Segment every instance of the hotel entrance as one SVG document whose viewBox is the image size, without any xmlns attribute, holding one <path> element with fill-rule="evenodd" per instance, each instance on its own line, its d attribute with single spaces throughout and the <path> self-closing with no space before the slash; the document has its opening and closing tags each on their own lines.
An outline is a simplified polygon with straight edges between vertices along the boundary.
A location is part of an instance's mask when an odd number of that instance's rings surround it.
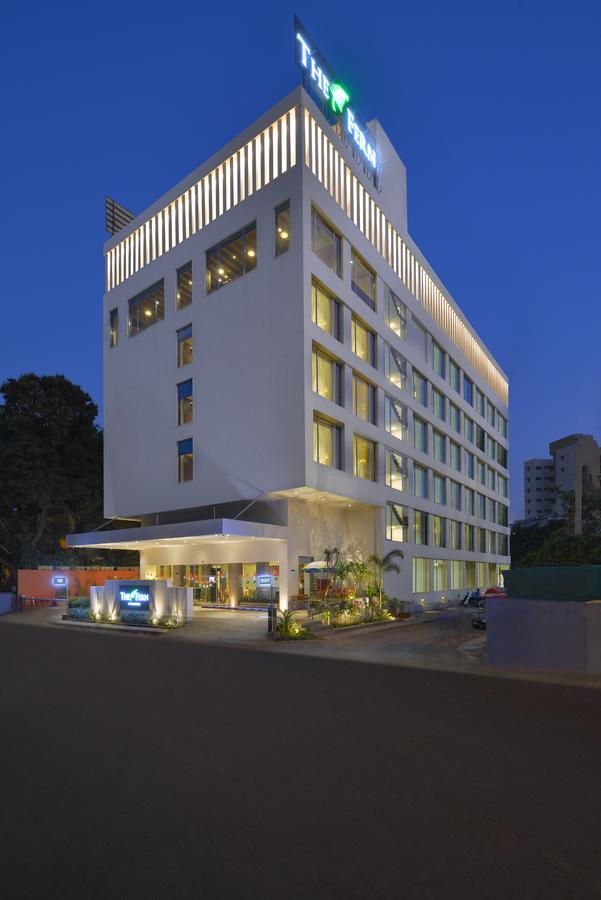
<svg viewBox="0 0 601 900">
<path fill-rule="evenodd" d="M 171 565 L 146 565 L 145 570 L 145 577 L 151 579 L 170 579 L 175 587 L 192 587 L 194 604 L 197 607 L 210 606 L 240 607 L 242 606 L 265 607 L 271 602 L 278 604 L 280 596 L 280 564 L 276 561 L 251 563 L 197 564 Z"/>
</svg>

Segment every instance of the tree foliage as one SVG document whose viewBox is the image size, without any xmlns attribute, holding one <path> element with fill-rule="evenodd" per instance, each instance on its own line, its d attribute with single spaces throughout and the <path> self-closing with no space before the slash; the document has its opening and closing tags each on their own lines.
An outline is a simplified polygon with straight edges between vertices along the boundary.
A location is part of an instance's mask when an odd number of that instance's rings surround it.
<svg viewBox="0 0 601 900">
<path fill-rule="evenodd" d="M 511 531 L 512 566 L 601 565 L 601 491 L 588 486 L 583 492 L 582 503 L 582 534 L 575 534 L 575 500 L 573 491 L 562 495 L 565 518 L 556 522 L 551 522 L 543 528 L 517 526 Z"/>
</svg>

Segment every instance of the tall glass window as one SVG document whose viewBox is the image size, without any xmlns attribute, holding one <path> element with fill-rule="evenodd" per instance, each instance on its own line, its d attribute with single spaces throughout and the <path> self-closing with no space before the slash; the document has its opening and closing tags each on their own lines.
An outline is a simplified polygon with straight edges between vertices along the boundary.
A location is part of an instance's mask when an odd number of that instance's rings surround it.
<svg viewBox="0 0 601 900">
<path fill-rule="evenodd" d="M 177 331 L 177 363 L 178 367 L 182 367 L 193 362 L 193 357 L 192 325 L 190 324 Z"/>
<path fill-rule="evenodd" d="M 449 403 L 449 419 L 451 427 L 460 435 L 462 430 L 461 425 L 461 413 L 458 407 L 453 403 Z"/>
<path fill-rule="evenodd" d="M 497 474 L 498 493 L 507 498 L 508 494 L 508 481 L 506 477 L 501 475 L 502 474 Z"/>
<path fill-rule="evenodd" d="M 452 388 L 458 393 L 460 393 L 461 387 L 461 380 L 460 369 L 455 362 L 451 359 L 449 359 L 449 382 Z"/>
<path fill-rule="evenodd" d="M 359 358 L 369 363 L 370 365 L 375 366 L 375 336 L 373 332 L 358 319 L 353 316 L 351 322 L 351 349 Z"/>
<path fill-rule="evenodd" d="M 497 423 L 498 429 L 503 437 L 507 438 L 508 428 L 507 419 L 499 413 L 498 416 Z"/>
<path fill-rule="evenodd" d="M 118 342 L 118 308 L 113 308 L 109 314 L 109 347 L 112 348 L 117 346 Z"/>
<path fill-rule="evenodd" d="M 483 393 L 476 387 L 476 408 L 479 414 L 483 418 L 485 418 L 486 406 L 486 399 Z"/>
<path fill-rule="evenodd" d="M 192 262 L 190 262 L 177 270 L 176 293 L 176 309 L 180 309 L 191 304 L 192 300 Z"/>
<path fill-rule="evenodd" d="M 474 479 L 475 465 L 475 461 L 474 454 L 466 451 L 465 453 L 466 467 L 466 474 L 469 478 Z"/>
<path fill-rule="evenodd" d="M 414 510 L 414 543 L 417 545 L 428 545 L 428 514 L 419 510 Z"/>
<path fill-rule="evenodd" d="M 406 457 L 387 447 L 386 452 L 386 484 L 392 488 L 401 491 L 407 490 L 408 482 L 408 462 Z"/>
<path fill-rule="evenodd" d="M 453 480 L 450 481 L 451 501 L 451 506 L 456 510 L 460 511 L 462 507 L 462 491 L 461 484 Z"/>
<path fill-rule="evenodd" d="M 507 449 L 503 447 L 497 442 L 497 461 L 499 465 L 506 469 L 508 468 L 508 453 Z"/>
<path fill-rule="evenodd" d="M 477 587 L 476 576 L 476 563 L 473 561 L 466 561 L 466 574 L 465 585 L 467 589 L 473 589 Z"/>
<path fill-rule="evenodd" d="M 375 469 L 376 447 L 375 443 L 359 435 L 353 435 L 353 471 L 355 476 L 365 479 L 375 481 Z"/>
<path fill-rule="evenodd" d="M 178 482 L 184 482 L 192 480 L 193 476 L 193 439 L 189 438 L 178 442 Z"/>
<path fill-rule="evenodd" d="M 424 453 L 428 453 L 428 446 L 427 425 L 425 421 L 414 415 L 413 417 L 414 433 L 414 445 L 416 449 Z"/>
<path fill-rule="evenodd" d="M 351 288 L 356 295 L 372 309 L 376 310 L 376 275 L 353 248 L 351 256 Z"/>
<path fill-rule="evenodd" d="M 446 463 L 446 439 L 445 435 L 433 428 L 433 454 L 435 459 L 439 462 Z"/>
<path fill-rule="evenodd" d="M 464 548 L 466 551 L 473 552 L 475 548 L 474 534 L 475 530 L 474 525 L 464 524 Z"/>
<path fill-rule="evenodd" d="M 470 443 L 474 443 L 474 425 L 473 421 L 464 415 L 464 426 L 463 431 L 465 440 Z"/>
<path fill-rule="evenodd" d="M 334 360 L 316 348 L 314 347 L 312 351 L 312 390 L 317 394 L 336 403 L 340 403 L 340 365 Z"/>
<path fill-rule="evenodd" d="M 429 559 L 425 558 L 413 557 L 413 593 L 424 593 L 429 592 L 430 588 L 429 567 Z"/>
<path fill-rule="evenodd" d="M 375 424 L 375 389 L 369 382 L 356 373 L 353 373 L 352 380 L 352 405 L 354 414 L 366 421 Z"/>
<path fill-rule="evenodd" d="M 398 542 L 406 542 L 408 535 L 408 517 L 407 510 L 403 506 L 390 502 L 386 506 L 386 536 L 387 540 Z"/>
<path fill-rule="evenodd" d="M 504 526 L 508 526 L 508 519 L 509 511 L 508 507 L 500 502 L 497 502 L 497 520 L 498 524 Z"/>
<path fill-rule="evenodd" d="M 460 445 L 450 439 L 449 443 L 450 453 L 450 464 L 456 471 L 461 472 L 461 450 Z"/>
<path fill-rule="evenodd" d="M 278 256 L 289 250 L 291 235 L 290 202 L 289 200 L 278 206 L 275 210 L 275 255 Z"/>
<path fill-rule="evenodd" d="M 464 490 L 464 498 L 465 512 L 468 514 L 473 516 L 475 513 L 475 493 L 472 489 L 465 487 Z"/>
<path fill-rule="evenodd" d="M 464 400 L 471 406 L 473 406 L 473 383 L 464 373 L 463 386 L 463 390 Z"/>
<path fill-rule="evenodd" d="M 461 549 L 461 523 L 455 520 L 449 520 L 449 543 L 450 549 L 457 550 Z"/>
<path fill-rule="evenodd" d="M 462 563 L 458 560 L 450 560 L 450 589 L 453 590 L 463 588 L 462 567 Z"/>
<path fill-rule="evenodd" d="M 446 479 L 434 472 L 433 477 L 433 482 L 434 500 L 437 504 L 446 505 Z"/>
<path fill-rule="evenodd" d="M 335 468 L 340 468 L 340 427 L 329 422 L 317 416 L 314 416 L 313 425 L 313 460 L 323 465 Z"/>
<path fill-rule="evenodd" d="M 446 519 L 442 517 L 434 515 L 432 516 L 433 532 L 433 546 L 442 548 L 446 547 Z"/>
<path fill-rule="evenodd" d="M 437 591 L 447 590 L 448 584 L 448 564 L 446 560 L 439 560 L 435 559 L 433 562 L 433 566 L 434 582 L 433 589 Z"/>
<path fill-rule="evenodd" d="M 216 245 L 206 253 L 206 268 L 207 292 L 209 293 L 221 288 L 254 269 L 257 264 L 257 246 L 256 221 L 245 228 Z"/>
<path fill-rule="evenodd" d="M 418 465 L 414 463 L 413 467 L 414 485 L 414 492 L 415 496 L 424 499 L 428 499 L 429 494 L 428 485 L 428 470 L 424 467 Z"/>
<path fill-rule="evenodd" d="M 445 351 L 433 340 L 432 345 L 433 361 L 432 365 L 434 370 L 440 377 L 444 379 L 446 370 L 445 361 Z"/>
<path fill-rule="evenodd" d="M 138 334 L 147 328 L 164 319 L 164 281 L 161 280 L 129 300 L 129 318 L 128 333 L 130 337 Z"/>
<path fill-rule="evenodd" d="M 340 235 L 330 226 L 314 208 L 312 208 L 311 229 L 312 250 L 321 260 L 325 265 L 339 276 L 342 276 L 342 244 Z"/>
<path fill-rule="evenodd" d="M 386 287 L 387 300 L 386 317 L 386 323 L 392 331 L 404 340 L 407 338 L 407 310 L 405 305 L 390 288 Z"/>
<path fill-rule="evenodd" d="M 190 424 L 193 420 L 193 385 L 192 378 L 182 382 L 177 385 L 178 408 L 178 425 Z"/>
<path fill-rule="evenodd" d="M 425 377 L 416 370 L 414 368 L 412 372 L 413 388 L 413 398 L 421 405 L 427 408 L 428 404 L 428 383 Z"/>
<path fill-rule="evenodd" d="M 407 408 L 399 401 L 387 395 L 386 394 L 384 407 L 385 413 L 385 429 L 392 435 L 401 440 L 406 440 L 408 433 L 408 417 Z"/>
<path fill-rule="evenodd" d="M 446 397 L 435 388 L 432 389 L 433 407 L 433 413 L 439 418 L 444 421 L 446 420 Z"/>
<path fill-rule="evenodd" d="M 489 490 L 494 491 L 496 490 L 496 471 L 489 466 L 487 469 L 487 486 Z"/>
<path fill-rule="evenodd" d="M 339 339 L 340 311 L 340 305 L 338 301 L 320 285 L 316 281 L 312 281 L 312 321 L 320 328 L 335 338 Z"/>
<path fill-rule="evenodd" d="M 396 350 L 386 343 L 385 347 L 384 366 L 385 375 L 388 379 L 401 390 L 405 390 L 407 383 L 407 360 Z"/>
</svg>

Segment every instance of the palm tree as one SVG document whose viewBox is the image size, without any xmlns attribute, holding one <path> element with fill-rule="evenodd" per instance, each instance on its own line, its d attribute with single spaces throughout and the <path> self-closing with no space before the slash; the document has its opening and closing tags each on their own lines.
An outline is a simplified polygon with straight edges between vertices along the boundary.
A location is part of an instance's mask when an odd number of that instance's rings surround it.
<svg viewBox="0 0 601 900">
<path fill-rule="evenodd" d="M 401 568 L 395 560 L 404 558 L 403 552 L 399 549 L 394 549 L 382 557 L 372 554 L 368 560 L 375 570 L 378 583 L 379 597 L 379 604 L 381 609 L 382 604 L 383 582 L 384 574 L 390 572 L 394 572 L 398 574 L 401 572 Z"/>
<path fill-rule="evenodd" d="M 324 601 L 327 597 L 335 575 L 340 564 L 341 556 L 340 550 L 336 547 L 332 548 L 323 548 L 323 555 L 326 565 L 326 570 L 328 575 L 328 579 L 325 592 L 324 593 Z"/>
</svg>

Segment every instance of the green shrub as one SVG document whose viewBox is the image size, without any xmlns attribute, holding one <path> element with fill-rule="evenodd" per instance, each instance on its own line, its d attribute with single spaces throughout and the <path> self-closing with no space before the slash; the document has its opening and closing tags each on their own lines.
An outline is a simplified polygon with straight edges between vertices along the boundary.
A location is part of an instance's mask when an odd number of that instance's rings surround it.
<svg viewBox="0 0 601 900">
<path fill-rule="evenodd" d="M 296 619 L 294 612 L 291 610 L 278 610 L 278 615 L 281 617 L 276 626 L 276 635 L 279 639 L 288 640 L 294 640 L 305 639 L 308 635 L 307 631 Z"/>
<path fill-rule="evenodd" d="M 69 609 L 86 609 L 90 607 L 90 602 L 89 597 L 85 596 L 75 596 L 70 598 L 69 597 L 68 606 Z"/>
</svg>

